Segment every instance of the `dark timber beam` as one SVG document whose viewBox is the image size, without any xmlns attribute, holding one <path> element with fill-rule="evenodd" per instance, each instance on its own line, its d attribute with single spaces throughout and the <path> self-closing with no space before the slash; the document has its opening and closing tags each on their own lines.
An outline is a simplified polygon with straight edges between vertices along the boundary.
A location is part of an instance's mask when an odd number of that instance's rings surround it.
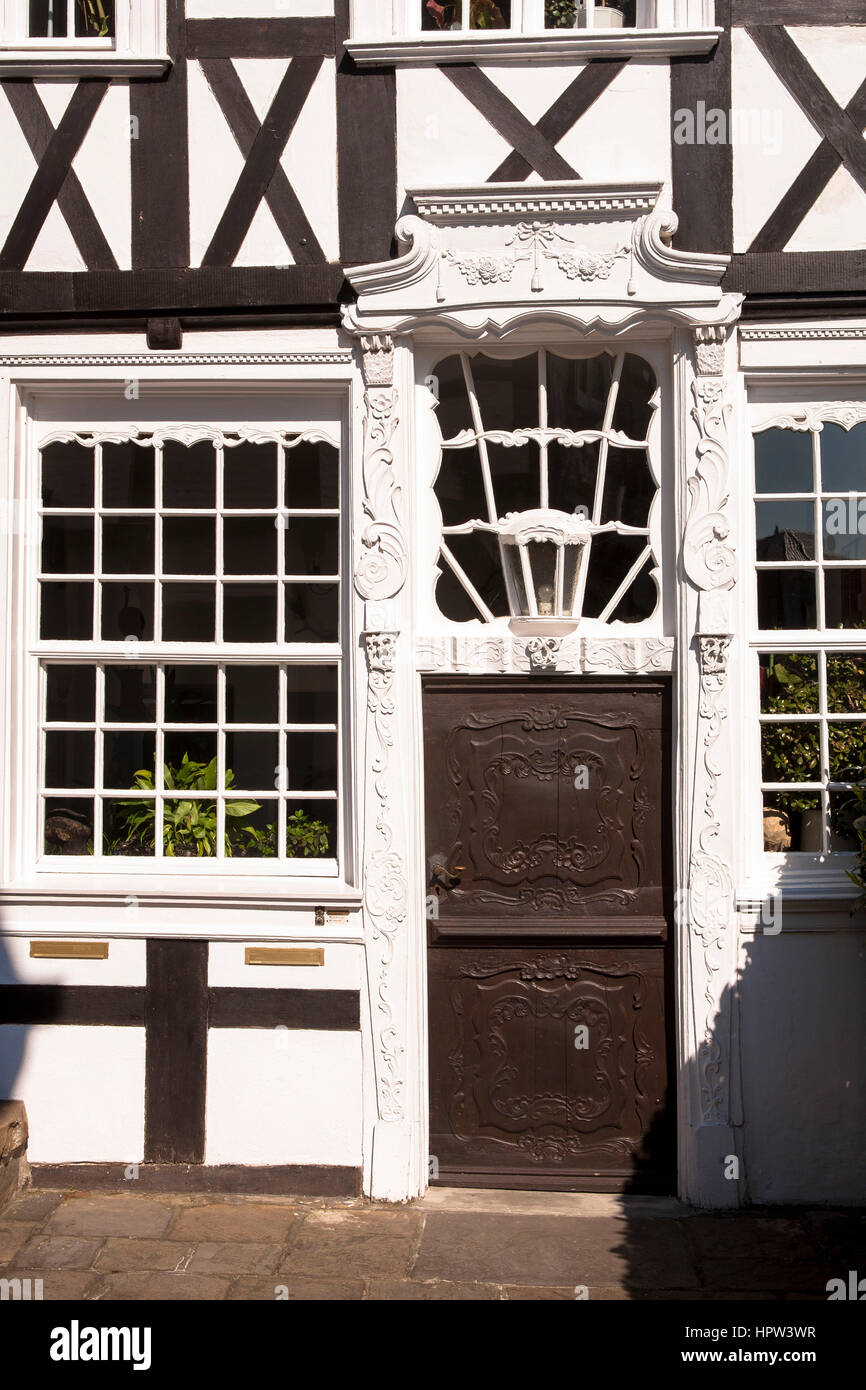
<svg viewBox="0 0 866 1390">
<path fill-rule="evenodd" d="M 866 21 L 863 0 L 823 0 L 817 5 L 814 0 L 732 0 L 732 24 L 737 25 L 783 25 L 802 26 L 863 25 Z"/>
<path fill-rule="evenodd" d="M 132 232 L 132 268 L 188 267 L 190 258 L 189 212 L 189 163 L 187 66 L 185 52 L 185 0 L 167 0 L 167 42 L 172 65 L 165 77 L 158 81 L 130 82 Z"/>
<path fill-rule="evenodd" d="M 186 317 L 186 310 L 201 315 L 232 309 L 336 309 L 344 280 L 342 267 L 329 264 L 321 266 L 255 267 L 230 267 L 100 272 L 0 272 L 0 324 L 7 317 L 35 314 L 112 314 Z"/>
<path fill-rule="evenodd" d="M 58 125 L 49 138 L 41 161 L 16 215 L 0 253 L 0 270 L 22 269 L 26 263 L 52 206 L 57 200 L 71 169 L 72 163 L 86 135 L 109 86 L 107 79 L 85 79 L 78 83 Z"/>
<path fill-rule="evenodd" d="M 729 253 L 733 244 L 733 156 L 731 143 L 715 145 L 676 144 L 671 132 L 673 206 L 680 221 L 674 244 L 679 249 L 710 253 Z M 671 59 L 671 114 L 674 125 L 679 110 L 696 112 L 698 101 L 704 102 L 706 110 L 719 109 L 729 113 L 732 104 L 731 69 L 730 0 L 716 0 L 716 23 L 725 29 L 711 55 L 694 58 Z"/>
<path fill-rule="evenodd" d="M 338 63 L 336 79 L 337 126 L 338 208 L 341 258 L 344 266 L 387 259 L 390 255 L 397 216 L 396 77 L 394 68 L 358 68 L 351 57 L 344 53 Z M 340 49 L 349 32 L 349 0 L 335 0 L 336 32 Z"/>
<path fill-rule="evenodd" d="M 336 50 L 335 37 L 335 22 L 333 18 L 286 18 L 195 19 L 186 22 L 186 55 L 190 58 L 265 58 L 307 56 L 334 56 Z"/>
<path fill-rule="evenodd" d="M 556 100 L 538 122 L 536 128 L 541 137 L 553 147 L 590 108 L 630 60 L 612 60 L 602 59 L 590 62 Z M 525 180 L 533 170 L 530 162 L 515 149 L 492 173 L 488 182 L 513 182 Z"/>
</svg>

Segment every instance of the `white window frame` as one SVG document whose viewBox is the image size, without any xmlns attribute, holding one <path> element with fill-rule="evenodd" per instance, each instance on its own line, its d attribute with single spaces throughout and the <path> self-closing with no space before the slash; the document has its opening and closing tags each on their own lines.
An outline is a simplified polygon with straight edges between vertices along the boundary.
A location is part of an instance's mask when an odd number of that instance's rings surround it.
<svg viewBox="0 0 866 1390">
<path fill-rule="evenodd" d="M 0 0 L 0 76 L 160 76 L 170 65 L 167 49 L 166 20 L 166 0 L 115 0 L 115 35 L 111 38 L 86 38 L 79 36 L 60 38 L 36 38 L 29 35 L 28 0 Z"/>
<path fill-rule="evenodd" d="M 854 866 L 855 854 L 838 850 L 769 852 L 763 850 L 763 785 L 759 675 L 759 652 L 854 654 L 866 650 L 866 636 L 853 629 L 763 630 L 759 627 L 756 546 L 754 436 L 774 427 L 790 427 L 803 433 L 817 422 L 866 421 L 866 381 L 827 381 L 820 386 L 770 394 L 765 386 L 748 410 L 748 433 L 744 440 L 747 465 L 743 490 L 742 533 L 748 598 L 744 613 L 747 637 L 744 644 L 741 692 L 747 732 L 744 764 L 746 814 L 743 818 L 745 882 L 739 895 L 741 902 L 761 901 L 775 891 L 793 899 L 833 901 L 853 899 L 855 891 L 845 872 Z M 820 724 L 822 770 L 827 751 L 825 732 L 827 718 L 825 689 L 821 703 L 826 713 L 802 718 Z M 819 657 L 817 675 L 823 686 L 825 664 Z M 804 567 L 823 572 L 817 562 Z"/>
<path fill-rule="evenodd" d="M 39 534 L 38 451 L 43 442 L 59 434 L 95 432 L 129 437 L 115 417 L 99 414 L 107 399 L 105 382 L 97 399 L 63 400 L 63 414 L 50 404 L 43 420 L 30 412 L 26 396 L 18 411 L 19 474 L 3 507 L 14 544 L 8 548 L 6 592 L 16 592 L 7 694 L 4 823 L 15 828 L 2 844 L 2 897 L 29 900 L 47 894 L 73 900 L 83 895 L 151 899 L 319 902 L 354 897 L 357 824 L 350 812 L 354 802 L 353 744 L 354 676 L 348 525 L 340 525 L 341 639 L 335 644 L 237 644 L 231 652 L 186 644 L 142 644 L 138 664 L 185 663 L 196 665 L 269 664 L 275 667 L 320 662 L 339 667 L 337 858 L 272 861 L 252 859 L 167 860 L 43 855 L 39 840 L 42 662 L 55 657 L 69 661 L 80 649 L 95 665 L 114 656 L 99 657 L 96 649 L 106 643 L 44 642 L 38 639 L 37 579 L 42 547 L 31 540 Z M 263 433 L 317 431 L 329 433 L 341 450 L 341 514 L 349 516 L 349 399 L 345 383 L 279 383 L 280 423 L 276 398 L 264 413 L 257 411 L 255 387 L 244 400 L 245 410 L 229 419 L 221 411 L 219 395 L 212 396 L 212 415 L 185 429 L 204 437 L 217 431 Z M 161 406 L 131 407 L 143 433 L 183 434 L 184 405 L 167 396 Z M 202 416 L 202 386 L 188 383 L 196 401 L 192 417 Z M 58 400 L 54 390 L 37 396 L 42 405 Z M 260 390 L 275 394 L 276 386 L 270 383 Z M 123 642 L 113 644 L 122 660 Z"/>
<path fill-rule="evenodd" d="M 637 25 L 632 28 L 595 28 L 592 15 L 600 0 L 585 0 L 586 26 L 575 30 L 544 28 L 544 0 L 512 0 L 512 28 L 494 31 L 465 30 L 440 33 L 421 30 L 421 0 L 351 0 L 351 38 L 345 46 L 359 65 L 392 64 L 402 65 L 449 61 L 523 61 L 544 58 L 567 60 L 615 55 L 679 56 L 709 53 L 723 31 L 715 25 L 715 0 L 637 0 Z"/>
</svg>

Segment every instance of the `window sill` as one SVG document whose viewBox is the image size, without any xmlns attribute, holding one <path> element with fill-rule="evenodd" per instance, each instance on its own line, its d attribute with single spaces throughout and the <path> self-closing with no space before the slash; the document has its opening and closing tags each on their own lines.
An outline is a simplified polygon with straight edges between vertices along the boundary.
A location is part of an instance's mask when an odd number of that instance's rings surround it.
<svg viewBox="0 0 866 1390">
<path fill-rule="evenodd" d="M 827 919 L 792 928 L 796 930 L 863 930 L 866 926 L 866 914 L 852 914 L 858 891 L 847 877 L 846 869 L 854 866 L 854 854 L 828 856 L 804 853 L 788 855 L 766 855 L 766 864 L 741 883 L 736 894 L 736 907 L 745 919 L 742 924 L 745 931 L 754 930 L 754 922 L 749 926 L 749 917 L 757 918 L 762 903 L 776 896 L 781 897 L 783 918 L 782 935 L 785 931 L 784 915 L 788 913 L 815 918 L 826 913 Z"/>
<path fill-rule="evenodd" d="M 128 876 L 114 886 L 95 875 L 90 882 L 78 875 L 55 874 L 47 882 L 45 876 L 18 879 L 0 891 L 0 903 L 11 907 L 28 905 L 115 908 L 120 909 L 123 923 L 140 934 L 146 920 L 145 911 L 162 907 L 199 908 L 249 908 L 310 909 L 320 906 L 347 910 L 361 907 L 362 896 L 358 887 L 333 879 L 285 875 L 268 879 L 261 876 L 244 880 L 236 876 L 213 876 L 206 879 L 159 877 L 152 875 Z"/>
<path fill-rule="evenodd" d="M 384 65 L 405 66 L 457 62 L 474 63 L 480 61 L 513 62 L 536 61 L 543 59 L 565 61 L 612 57 L 677 57 L 708 54 L 712 51 L 723 31 L 715 27 L 692 30 L 631 29 L 587 31 L 564 31 L 541 34 L 481 35 L 430 34 L 423 37 L 347 41 L 346 50 L 359 66 Z"/>
<path fill-rule="evenodd" d="M 95 51 L 90 49 L 63 48 L 34 50 L 35 49 L 0 49 L 0 77 L 45 77 L 58 78 L 81 77 L 161 77 L 171 66 L 171 59 L 166 55 L 142 56 L 110 50 Z"/>
</svg>

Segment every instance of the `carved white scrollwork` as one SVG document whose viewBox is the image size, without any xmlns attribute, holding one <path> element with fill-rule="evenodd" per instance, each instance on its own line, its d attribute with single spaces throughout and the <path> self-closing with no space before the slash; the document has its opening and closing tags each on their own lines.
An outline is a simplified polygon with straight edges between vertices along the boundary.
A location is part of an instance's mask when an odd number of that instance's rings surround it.
<svg viewBox="0 0 866 1390">
<path fill-rule="evenodd" d="M 407 875 L 405 862 L 393 845 L 394 814 L 390 786 L 390 753 L 394 739 L 393 723 L 395 707 L 392 691 L 398 635 L 393 632 L 369 632 L 364 634 L 368 671 L 367 713 L 368 780 L 375 800 L 367 812 L 364 872 L 364 900 L 368 942 L 368 967 L 377 1014 L 375 1064 L 379 1118 L 386 1120 L 404 1119 L 403 1045 L 392 1002 L 392 970 L 396 939 L 407 918 Z"/>
<path fill-rule="evenodd" d="M 722 769 L 716 760 L 714 751 L 727 715 L 725 696 L 728 670 L 729 636 L 712 635 L 699 637 L 701 692 L 699 713 L 703 731 L 703 758 L 705 777 L 703 820 L 689 865 L 689 918 L 692 929 L 700 938 L 703 950 L 705 1018 L 698 1053 L 701 1113 L 704 1123 L 726 1123 L 727 1089 L 724 1073 L 722 1047 L 717 1036 L 720 984 L 727 983 L 721 975 L 734 897 L 733 877 L 726 862 L 715 850 L 722 827 L 716 814 L 715 801 Z"/>
<path fill-rule="evenodd" d="M 408 558 L 402 511 L 401 489 L 396 479 L 392 440 L 398 424 L 398 396 L 393 384 L 394 345 L 389 336 L 362 338 L 363 368 L 366 387 L 363 454 L 364 514 L 368 520 L 362 531 L 355 569 L 355 586 L 362 598 L 380 600 L 396 596 L 405 582 Z"/>
<path fill-rule="evenodd" d="M 689 578 L 700 590 L 711 590 L 730 587 L 734 583 L 735 556 L 733 548 L 726 543 L 730 534 L 730 525 L 724 513 L 728 498 L 728 421 L 731 407 L 726 400 L 726 382 L 719 377 L 697 378 L 692 384 L 694 403 L 692 415 L 699 428 L 698 467 L 687 483 L 690 502 L 686 523 L 683 553 L 684 568 Z"/>
<path fill-rule="evenodd" d="M 693 333 L 697 371 L 699 376 L 720 375 L 724 372 L 726 331 L 723 325 L 698 326 Z"/>
</svg>

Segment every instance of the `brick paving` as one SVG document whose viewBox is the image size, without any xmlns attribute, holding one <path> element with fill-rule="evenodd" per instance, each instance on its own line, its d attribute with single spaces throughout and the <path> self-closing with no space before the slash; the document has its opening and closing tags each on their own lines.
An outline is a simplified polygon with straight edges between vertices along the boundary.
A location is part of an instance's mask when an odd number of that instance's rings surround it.
<svg viewBox="0 0 866 1390">
<path fill-rule="evenodd" d="M 579 1287 L 593 1300 L 827 1299 L 826 1281 L 866 1267 L 866 1209 L 752 1209 L 732 1214 L 698 1212 L 667 1198 L 434 1190 L 422 1200 L 398 1207 L 348 1200 L 190 1195 L 111 1194 L 30 1189 L 0 1213 L 0 1278 L 42 1279 L 45 1300 L 510 1300 L 573 1300 Z"/>
</svg>

